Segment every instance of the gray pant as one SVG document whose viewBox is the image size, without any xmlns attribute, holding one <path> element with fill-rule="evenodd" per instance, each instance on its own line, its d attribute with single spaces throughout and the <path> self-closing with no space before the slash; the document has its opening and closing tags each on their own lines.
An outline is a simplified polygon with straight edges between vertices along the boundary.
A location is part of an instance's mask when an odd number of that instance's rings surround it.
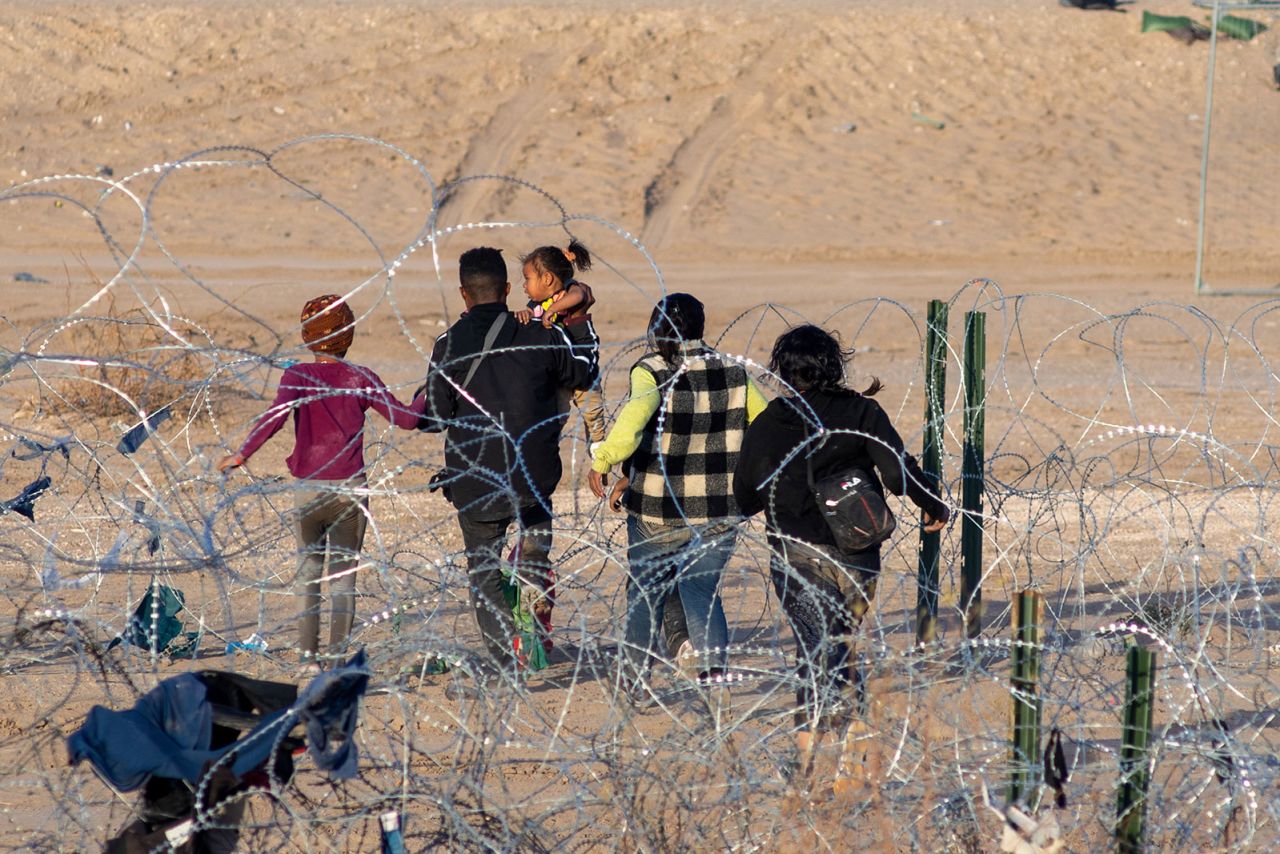
<svg viewBox="0 0 1280 854">
<path fill-rule="evenodd" d="M 359 562 L 367 521 L 368 498 L 353 495 L 351 490 L 364 484 L 358 480 L 337 481 L 307 480 L 299 482 L 295 495 L 295 507 L 297 511 L 296 533 L 300 557 L 296 589 L 302 600 L 302 610 L 299 621 L 299 647 L 304 655 L 313 655 L 319 651 L 319 627 L 322 602 L 320 581 L 326 576 L 325 567 L 327 556 L 331 608 L 330 629 L 330 653 L 342 652 L 353 625 L 355 610 L 355 569 Z"/>
</svg>

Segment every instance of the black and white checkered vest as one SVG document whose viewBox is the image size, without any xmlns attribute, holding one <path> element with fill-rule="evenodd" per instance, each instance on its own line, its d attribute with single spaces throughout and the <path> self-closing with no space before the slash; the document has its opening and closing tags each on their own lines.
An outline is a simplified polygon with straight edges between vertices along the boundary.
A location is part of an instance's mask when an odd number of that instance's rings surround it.
<svg viewBox="0 0 1280 854">
<path fill-rule="evenodd" d="M 699 342 L 687 345 L 682 362 L 673 368 L 657 353 L 648 353 L 635 364 L 653 374 L 661 401 L 628 465 L 630 482 L 625 501 L 626 508 L 649 524 L 699 524 L 736 518 L 740 513 L 732 494 L 732 479 L 747 426 L 747 372 L 743 367 Z"/>
</svg>

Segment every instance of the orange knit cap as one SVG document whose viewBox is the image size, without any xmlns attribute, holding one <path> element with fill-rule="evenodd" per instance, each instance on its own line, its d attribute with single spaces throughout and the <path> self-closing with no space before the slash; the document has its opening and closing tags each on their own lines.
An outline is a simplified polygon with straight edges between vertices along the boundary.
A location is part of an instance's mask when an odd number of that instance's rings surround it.
<svg viewBox="0 0 1280 854">
<path fill-rule="evenodd" d="M 302 339 L 312 351 L 340 357 L 344 355 L 353 343 L 355 318 L 353 312 L 340 295 L 328 294 L 308 300 L 301 313 Z"/>
</svg>

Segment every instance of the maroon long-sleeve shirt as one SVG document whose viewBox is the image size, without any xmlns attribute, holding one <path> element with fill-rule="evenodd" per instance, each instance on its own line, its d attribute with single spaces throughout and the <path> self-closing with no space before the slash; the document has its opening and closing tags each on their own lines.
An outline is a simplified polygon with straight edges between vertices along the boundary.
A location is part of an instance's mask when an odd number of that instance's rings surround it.
<svg viewBox="0 0 1280 854">
<path fill-rule="evenodd" d="M 335 480 L 350 478 L 364 470 L 363 429 L 366 410 L 372 408 L 397 427 L 415 429 L 424 410 L 425 398 L 420 396 L 407 406 L 399 401 L 374 371 L 365 367 L 337 362 L 310 362 L 293 365 L 284 371 L 274 403 L 256 422 L 239 452 L 245 461 L 280 429 L 293 411 L 295 426 L 295 448 L 286 461 L 290 471 L 296 478 Z"/>
</svg>

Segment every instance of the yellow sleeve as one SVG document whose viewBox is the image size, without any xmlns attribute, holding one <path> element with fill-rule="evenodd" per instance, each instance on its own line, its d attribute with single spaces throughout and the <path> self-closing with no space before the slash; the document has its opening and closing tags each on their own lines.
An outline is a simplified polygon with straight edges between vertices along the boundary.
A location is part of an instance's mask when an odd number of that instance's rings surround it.
<svg viewBox="0 0 1280 854">
<path fill-rule="evenodd" d="M 746 402 L 747 418 L 749 424 L 767 407 L 768 402 L 754 382 L 748 376 L 747 383 L 747 398 Z"/>
<path fill-rule="evenodd" d="M 639 446 L 645 429 L 660 405 L 659 392 L 653 375 L 643 367 L 637 366 L 631 370 L 629 399 L 619 412 L 616 421 L 604 441 L 596 450 L 592 468 L 601 474 L 609 472 L 613 466 L 628 460 Z"/>
</svg>

